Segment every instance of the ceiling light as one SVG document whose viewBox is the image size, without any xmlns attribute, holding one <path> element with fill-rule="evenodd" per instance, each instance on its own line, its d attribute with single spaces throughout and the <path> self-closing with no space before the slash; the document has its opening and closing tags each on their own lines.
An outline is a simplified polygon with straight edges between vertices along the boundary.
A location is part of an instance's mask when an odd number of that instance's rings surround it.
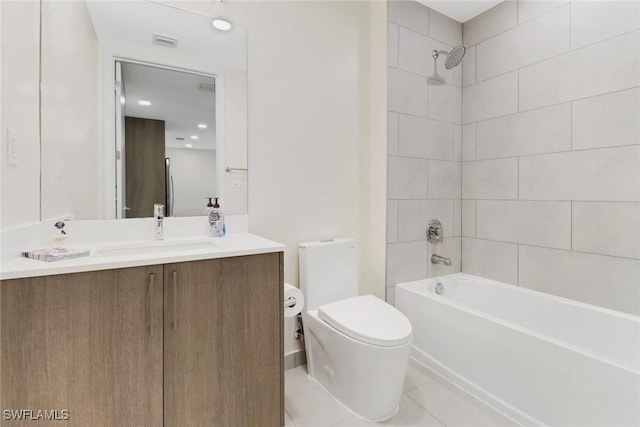
<svg viewBox="0 0 640 427">
<path fill-rule="evenodd" d="M 207 125 L 205 124 L 198 124 L 197 127 L 201 129 L 206 129 L 207 127 Z"/>
<path fill-rule="evenodd" d="M 196 135 L 192 135 L 189 137 L 193 140 L 197 140 L 198 138 L 198 136 Z"/>
<path fill-rule="evenodd" d="M 192 148 L 193 146 L 192 144 L 188 143 L 186 143 L 185 146 L 187 148 Z"/>
<path fill-rule="evenodd" d="M 146 106 L 150 106 L 151 104 L 151 102 L 146 100 L 139 100 L 138 103 L 139 105 Z"/>
<path fill-rule="evenodd" d="M 231 29 L 231 23 L 228 21 L 221 19 L 214 19 L 212 22 L 212 26 L 216 29 L 222 31 L 227 31 Z"/>
</svg>

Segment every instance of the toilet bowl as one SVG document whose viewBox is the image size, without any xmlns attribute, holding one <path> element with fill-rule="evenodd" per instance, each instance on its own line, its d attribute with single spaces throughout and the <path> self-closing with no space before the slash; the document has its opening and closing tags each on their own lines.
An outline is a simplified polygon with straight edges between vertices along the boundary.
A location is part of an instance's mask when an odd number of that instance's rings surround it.
<svg viewBox="0 0 640 427">
<path fill-rule="evenodd" d="M 337 239 L 329 241 L 301 243 L 299 252 L 300 266 L 300 286 L 305 298 L 307 308 L 302 314 L 309 376 L 315 380 L 333 396 L 356 415 L 371 421 L 380 421 L 390 418 L 397 412 L 410 352 L 412 337 L 411 324 L 405 316 L 389 304 L 372 295 L 358 296 L 358 290 L 355 242 L 351 239 Z"/>
</svg>

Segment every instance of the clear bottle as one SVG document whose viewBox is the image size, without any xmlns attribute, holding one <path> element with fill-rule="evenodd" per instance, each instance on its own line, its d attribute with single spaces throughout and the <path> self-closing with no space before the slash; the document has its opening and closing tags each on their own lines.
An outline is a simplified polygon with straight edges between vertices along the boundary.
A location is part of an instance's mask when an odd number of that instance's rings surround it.
<svg viewBox="0 0 640 427">
<path fill-rule="evenodd" d="M 226 233 L 226 227 L 224 219 L 224 216 L 221 211 L 218 202 L 218 198 L 214 197 L 215 201 L 213 205 L 213 209 L 208 214 L 210 228 L 209 229 L 209 237 L 223 237 Z"/>
</svg>

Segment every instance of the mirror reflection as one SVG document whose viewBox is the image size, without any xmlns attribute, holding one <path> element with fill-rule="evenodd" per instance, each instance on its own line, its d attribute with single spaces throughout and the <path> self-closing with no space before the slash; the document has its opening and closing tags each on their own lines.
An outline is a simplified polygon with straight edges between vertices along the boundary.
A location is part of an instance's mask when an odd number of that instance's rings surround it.
<svg viewBox="0 0 640 427">
<path fill-rule="evenodd" d="M 117 61 L 116 69 L 116 99 L 121 100 L 116 105 L 117 120 L 123 127 L 123 131 L 116 134 L 116 156 L 117 168 L 116 185 L 124 194 L 118 192 L 116 201 L 122 210 L 119 217 L 132 218 L 149 216 L 154 204 L 165 204 L 165 216 L 190 216 L 202 214 L 205 197 L 217 197 L 216 160 L 215 77 L 141 64 Z"/>
<path fill-rule="evenodd" d="M 223 211 L 228 214 L 247 214 L 247 29 L 233 25 L 227 32 L 215 29 L 210 18 L 148 1 L 42 2 L 41 55 L 41 219 L 68 218 L 84 219 L 152 217 L 154 203 L 164 204 L 168 216 L 203 215 L 208 197 L 219 197 Z"/>
</svg>

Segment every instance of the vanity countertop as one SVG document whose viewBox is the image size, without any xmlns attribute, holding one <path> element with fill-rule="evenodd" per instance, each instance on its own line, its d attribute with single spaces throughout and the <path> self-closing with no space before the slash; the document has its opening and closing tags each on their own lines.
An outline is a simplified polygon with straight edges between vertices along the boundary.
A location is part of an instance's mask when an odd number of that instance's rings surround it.
<svg viewBox="0 0 640 427">
<path fill-rule="evenodd" d="M 78 258 L 49 262 L 19 257 L 1 265 L 0 276 L 2 280 L 50 275 L 122 268 L 150 265 L 249 255 L 284 251 L 285 245 L 248 233 L 233 233 L 221 238 L 200 237 L 188 239 L 144 240 L 113 242 L 102 244 L 60 245 L 63 246 L 90 250 L 90 255 Z"/>
</svg>

